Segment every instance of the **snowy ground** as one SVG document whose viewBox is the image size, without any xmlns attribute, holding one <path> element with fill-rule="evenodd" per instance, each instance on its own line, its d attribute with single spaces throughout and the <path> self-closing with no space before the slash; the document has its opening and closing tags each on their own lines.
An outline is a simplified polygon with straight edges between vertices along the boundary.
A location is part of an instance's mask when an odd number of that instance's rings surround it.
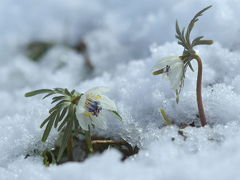
<svg viewBox="0 0 240 180">
<path fill-rule="evenodd" d="M 101 2 L 97 0 L 86 1 L 82 0 L 24 0 L 20 1 L 8 0 L 0 0 L 0 99 L 2 103 L 0 111 L 0 180 L 28 180 L 73 179 L 110 179 L 159 179 L 174 180 L 199 179 L 237 180 L 240 176 L 239 168 L 240 156 L 240 82 L 240 25 L 239 21 L 240 11 L 240 3 L 235 0 L 223 0 L 201 1 L 185 0 L 181 1 L 173 0 L 166 1 L 160 0 L 133 0 L 129 2 L 118 0 L 106 0 Z M 26 154 L 36 148 L 43 146 L 40 141 L 43 130 L 39 128 L 41 122 L 47 115 L 50 106 L 48 100 L 42 101 L 40 97 L 25 98 L 24 93 L 28 91 L 43 88 L 64 87 L 84 91 L 100 84 L 111 89 L 109 96 L 116 101 L 120 112 L 125 120 L 123 124 L 110 118 L 108 122 L 109 127 L 108 131 L 97 131 L 98 135 L 120 136 L 133 144 L 137 145 L 141 148 L 139 153 L 124 162 L 120 162 L 120 153 L 114 150 L 110 150 L 100 155 L 95 155 L 82 163 L 68 163 L 58 166 L 47 167 L 43 166 L 41 157 L 31 157 L 24 159 Z M 160 57 L 171 55 L 181 55 L 182 49 L 176 42 L 174 38 L 175 32 L 175 21 L 177 17 L 182 26 L 186 25 L 195 13 L 210 4 L 214 6 L 199 20 L 193 35 L 205 35 L 206 39 L 214 39 L 214 45 L 197 49 L 203 60 L 204 69 L 203 82 L 203 100 L 207 119 L 210 125 L 203 128 L 195 128 L 189 127 L 183 130 L 186 140 L 178 132 L 179 128 L 175 126 L 163 127 L 163 122 L 159 109 L 163 107 L 172 121 L 180 123 L 198 122 L 196 115 L 198 113 L 195 94 L 196 73 L 188 71 L 179 105 L 175 104 L 175 95 L 169 83 L 158 76 L 152 76 L 151 68 Z M 70 49 L 60 45 L 54 47 L 37 63 L 28 59 L 23 50 L 24 45 L 35 40 L 42 40 L 73 44 L 80 38 L 84 38 L 89 48 L 90 56 L 96 69 L 92 77 L 86 78 L 81 55 Z M 56 136 L 56 131 L 50 135 L 49 143 L 53 142 Z M 58 68 L 61 63 L 66 63 L 64 67 Z"/>
</svg>

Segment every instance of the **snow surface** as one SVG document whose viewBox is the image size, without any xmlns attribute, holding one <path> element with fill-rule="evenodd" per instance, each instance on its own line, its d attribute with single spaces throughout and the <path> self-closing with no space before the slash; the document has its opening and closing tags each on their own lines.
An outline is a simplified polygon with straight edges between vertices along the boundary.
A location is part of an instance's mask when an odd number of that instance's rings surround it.
<svg viewBox="0 0 240 180">
<path fill-rule="evenodd" d="M 24 0 L 20 1 L 8 0 L 0 0 L 0 7 L 0 100 L 2 104 L 0 110 L 0 180 L 25 180 L 76 179 L 97 180 L 128 179 L 164 179 L 168 180 L 205 179 L 234 180 L 240 178 L 239 166 L 240 158 L 240 75 L 239 71 L 240 63 L 240 25 L 239 21 L 240 11 L 240 3 L 235 0 L 214 0 L 210 1 L 176 0 L 134 0 L 130 1 L 112 0 L 99 1 L 95 0 L 86 1 L 82 0 Z M 31 157 L 24 159 L 25 155 L 37 148 L 41 149 L 47 146 L 40 142 L 42 131 L 39 126 L 48 113 L 49 100 L 42 101 L 40 97 L 26 98 L 22 95 L 26 92 L 40 88 L 65 87 L 69 89 L 76 89 L 83 92 L 95 86 L 104 85 L 112 90 L 108 96 L 115 100 L 125 121 L 123 124 L 112 118 L 108 121 L 109 129 L 105 131 L 95 131 L 100 135 L 116 137 L 120 136 L 133 144 L 138 145 L 141 149 L 139 153 L 124 162 L 120 162 L 120 154 L 114 150 L 110 150 L 100 155 L 95 155 L 82 163 L 68 163 L 58 166 L 44 167 L 40 157 Z M 200 20 L 193 34 L 198 35 L 205 35 L 206 39 L 213 39 L 216 43 L 209 47 L 201 47 L 197 49 L 203 60 L 204 71 L 203 80 L 203 100 L 209 125 L 203 128 L 195 128 L 189 127 L 183 130 L 186 140 L 177 133 L 179 129 L 175 126 L 163 127 L 163 121 L 159 109 L 164 108 L 170 119 L 177 123 L 198 123 L 195 90 L 196 74 L 188 70 L 184 88 L 178 106 L 175 102 L 175 96 L 168 81 L 164 80 L 159 76 L 151 76 L 151 68 L 157 60 L 164 56 L 181 54 L 182 49 L 174 40 L 175 21 L 177 17 L 181 26 L 186 25 L 196 12 L 210 4 L 214 6 Z M 83 38 L 89 47 L 89 53 L 96 69 L 93 77 L 87 78 L 84 70 L 82 56 L 69 48 L 59 45 L 54 47 L 37 63 L 31 61 L 24 55 L 23 46 L 34 40 L 43 40 L 56 42 L 74 44 L 79 38 Z M 56 137 L 56 132 L 52 132 L 48 144 L 53 143 Z M 66 64 L 61 68 L 57 68 L 62 64 Z M 193 63 L 195 69 L 197 64 Z"/>
</svg>

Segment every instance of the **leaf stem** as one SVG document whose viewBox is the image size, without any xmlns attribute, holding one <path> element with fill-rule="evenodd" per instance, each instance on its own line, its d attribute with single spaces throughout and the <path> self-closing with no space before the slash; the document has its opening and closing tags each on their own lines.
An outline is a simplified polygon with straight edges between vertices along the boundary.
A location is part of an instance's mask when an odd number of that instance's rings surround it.
<svg viewBox="0 0 240 180">
<path fill-rule="evenodd" d="M 68 137 L 67 149 L 67 153 L 68 161 L 73 161 L 73 151 L 72 147 L 73 143 L 73 137 L 71 136 Z"/>
<path fill-rule="evenodd" d="M 92 140 L 91 143 L 94 144 L 128 144 L 124 141 L 121 141 L 109 140 Z"/>
<path fill-rule="evenodd" d="M 196 60 L 198 64 L 198 68 L 197 83 L 196 88 L 197 102 L 198 106 L 199 114 L 201 125 L 203 127 L 207 124 L 205 116 L 204 109 L 202 101 L 202 96 L 201 92 L 202 86 L 202 61 L 200 57 L 196 55 L 194 57 Z"/>
<path fill-rule="evenodd" d="M 93 148 L 91 139 L 90 128 L 88 132 L 87 130 L 85 135 L 86 137 L 86 142 L 88 149 L 90 153 L 93 152 Z"/>
</svg>

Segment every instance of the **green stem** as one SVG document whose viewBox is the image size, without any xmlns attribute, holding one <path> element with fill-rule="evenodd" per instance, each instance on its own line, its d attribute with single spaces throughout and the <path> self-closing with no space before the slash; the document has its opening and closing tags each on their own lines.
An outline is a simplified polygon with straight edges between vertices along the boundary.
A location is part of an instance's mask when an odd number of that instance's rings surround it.
<svg viewBox="0 0 240 180">
<path fill-rule="evenodd" d="M 73 152 L 72 148 L 73 140 L 72 136 L 69 136 L 67 146 L 67 153 L 68 161 L 73 161 Z"/>
<path fill-rule="evenodd" d="M 93 152 L 93 148 L 91 140 L 90 127 L 88 132 L 87 130 L 85 136 L 86 134 L 86 142 L 88 149 L 90 153 Z"/>
<path fill-rule="evenodd" d="M 202 127 L 206 125 L 207 124 L 205 116 L 204 109 L 202 101 L 202 96 L 201 92 L 202 86 L 202 61 L 200 57 L 196 55 L 197 56 L 194 56 L 198 63 L 198 69 L 197 82 L 196 91 L 197 97 L 197 101 L 199 113 L 200 121 L 201 121 L 201 125 Z"/>
</svg>

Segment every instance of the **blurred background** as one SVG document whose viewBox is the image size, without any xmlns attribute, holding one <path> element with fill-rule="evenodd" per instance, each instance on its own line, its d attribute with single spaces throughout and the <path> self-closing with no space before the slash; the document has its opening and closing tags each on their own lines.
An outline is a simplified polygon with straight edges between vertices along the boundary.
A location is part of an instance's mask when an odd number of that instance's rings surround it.
<svg viewBox="0 0 240 180">
<path fill-rule="evenodd" d="M 38 63 L 38 70 L 42 75 L 41 79 L 44 79 L 44 73 L 40 70 L 48 68 L 52 71 L 51 76 L 58 74 L 58 70 L 65 66 L 77 63 L 67 70 L 75 72 L 74 68 L 81 66 L 81 63 L 85 64 L 87 68 L 82 69 L 82 75 L 74 74 L 74 76 L 78 76 L 79 80 L 86 78 L 86 73 L 92 72 L 92 76 L 101 74 L 105 71 L 113 71 L 118 64 L 122 64 L 134 59 L 144 58 L 150 56 L 150 46 L 166 44 L 164 43 L 175 41 L 175 22 L 177 18 L 182 26 L 186 26 L 189 21 L 197 11 L 211 4 L 214 7 L 202 17 L 200 22 L 194 30 L 193 35 L 198 34 L 204 34 L 206 39 L 210 38 L 231 50 L 239 50 L 239 41 L 240 25 L 238 22 L 239 12 L 239 3 L 233 0 L 213 1 L 196 1 L 186 0 L 180 1 L 172 0 L 168 1 L 150 0 L 132 0 L 128 2 L 117 0 L 106 0 L 102 1 L 94 0 L 85 1 L 81 0 L 70 0 L 66 1 L 62 0 L 24 0 L 20 1 L 12 0 L 1 0 L 0 5 L 0 63 L 1 61 L 0 71 L 1 75 L 0 84 L 3 89 L 10 87 L 22 88 L 29 85 L 33 85 L 35 81 L 39 81 L 35 71 L 31 71 L 31 67 Z M 7 82 L 12 81 L 11 85 Z"/>
</svg>

